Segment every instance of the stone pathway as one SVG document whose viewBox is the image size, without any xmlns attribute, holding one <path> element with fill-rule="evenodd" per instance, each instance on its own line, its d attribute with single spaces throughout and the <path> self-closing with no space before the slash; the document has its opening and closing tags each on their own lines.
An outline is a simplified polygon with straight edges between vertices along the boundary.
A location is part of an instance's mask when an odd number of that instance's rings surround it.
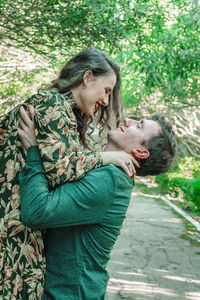
<svg viewBox="0 0 200 300">
<path fill-rule="evenodd" d="M 182 217 L 177 215 L 167 204 L 157 197 L 149 195 L 143 194 L 140 187 L 140 190 L 135 187 L 133 191 L 131 203 L 128 210 L 126 219 L 120 236 L 113 250 L 108 268 L 110 279 L 108 287 L 109 300 L 118 300 L 122 299 L 133 300 L 147 300 L 151 299 L 160 300 L 200 300 L 200 235 Z"/>
</svg>

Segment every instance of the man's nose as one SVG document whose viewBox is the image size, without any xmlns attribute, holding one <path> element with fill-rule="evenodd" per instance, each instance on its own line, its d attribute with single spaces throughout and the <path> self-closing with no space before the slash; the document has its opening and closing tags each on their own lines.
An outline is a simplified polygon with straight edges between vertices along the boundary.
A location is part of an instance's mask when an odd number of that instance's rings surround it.
<svg viewBox="0 0 200 300">
<path fill-rule="evenodd" d="M 124 122 L 125 126 L 128 127 L 135 125 L 137 122 L 137 121 L 132 119 L 126 118 L 125 117 Z"/>
</svg>

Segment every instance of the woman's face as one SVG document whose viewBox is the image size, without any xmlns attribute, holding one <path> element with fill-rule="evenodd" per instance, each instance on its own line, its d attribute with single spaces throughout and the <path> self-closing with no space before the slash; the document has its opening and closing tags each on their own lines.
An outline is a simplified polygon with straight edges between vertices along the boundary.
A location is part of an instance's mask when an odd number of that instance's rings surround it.
<svg viewBox="0 0 200 300">
<path fill-rule="evenodd" d="M 79 98 L 77 102 L 78 106 L 85 114 L 89 116 L 93 114 L 99 107 L 104 106 L 108 106 L 109 102 L 109 97 L 113 90 L 115 86 L 116 82 L 116 76 L 114 72 L 108 74 L 104 76 L 97 77 L 95 78 L 92 73 L 93 72 L 89 70 L 85 72 L 82 86 L 79 94 Z"/>
</svg>

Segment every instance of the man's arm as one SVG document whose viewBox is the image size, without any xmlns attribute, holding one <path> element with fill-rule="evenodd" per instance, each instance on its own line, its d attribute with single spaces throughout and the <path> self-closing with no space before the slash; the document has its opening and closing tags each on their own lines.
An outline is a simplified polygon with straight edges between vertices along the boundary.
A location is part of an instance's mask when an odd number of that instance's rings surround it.
<svg viewBox="0 0 200 300">
<path fill-rule="evenodd" d="M 52 228 L 86 224 L 93 224 L 98 223 L 109 207 L 113 197 L 116 185 L 116 181 L 114 175 L 114 171 L 115 167 L 111 165 L 94 170 L 88 173 L 85 177 L 78 181 L 65 183 L 51 192 L 49 190 L 47 181 L 45 176 L 45 172 L 41 162 L 40 154 L 38 148 L 35 146 L 28 149 L 26 165 L 19 175 L 19 179 L 21 192 L 21 211 L 22 221 L 26 226 L 34 228 Z"/>
</svg>

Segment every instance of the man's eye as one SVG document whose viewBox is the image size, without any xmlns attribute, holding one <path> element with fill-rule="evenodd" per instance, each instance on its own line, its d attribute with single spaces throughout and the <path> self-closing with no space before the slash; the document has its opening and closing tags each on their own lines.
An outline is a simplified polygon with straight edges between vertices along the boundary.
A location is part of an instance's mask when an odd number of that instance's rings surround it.
<svg viewBox="0 0 200 300">
<path fill-rule="evenodd" d="M 141 123 L 137 123 L 137 128 L 141 129 L 139 128 L 141 128 Z"/>
</svg>

